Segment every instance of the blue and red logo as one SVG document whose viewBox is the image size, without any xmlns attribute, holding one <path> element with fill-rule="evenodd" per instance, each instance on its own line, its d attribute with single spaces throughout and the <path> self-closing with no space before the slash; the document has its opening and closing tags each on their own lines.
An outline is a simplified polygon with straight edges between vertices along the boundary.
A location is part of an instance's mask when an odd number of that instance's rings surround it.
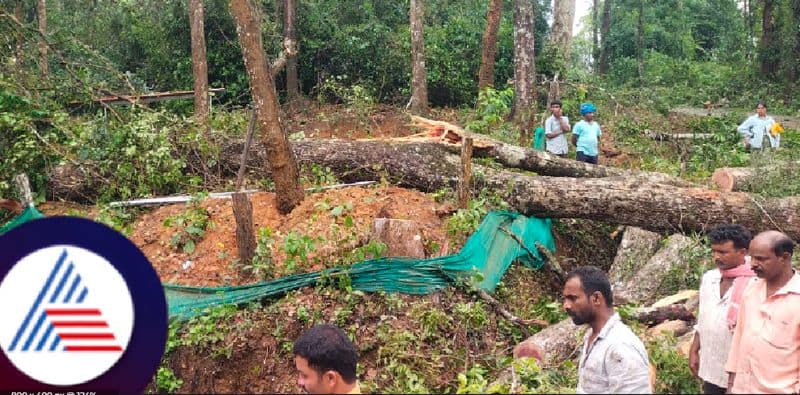
<svg viewBox="0 0 800 395">
<path fill-rule="evenodd" d="M 166 303 L 161 283 L 152 267 L 138 248 L 118 232 L 99 223 L 72 217 L 51 217 L 27 223 L 0 237 L 0 318 L 0 378 L 0 391 L 25 391 L 41 389 L 67 389 L 122 392 L 141 392 L 154 374 L 164 350 L 167 322 Z"/>
</svg>

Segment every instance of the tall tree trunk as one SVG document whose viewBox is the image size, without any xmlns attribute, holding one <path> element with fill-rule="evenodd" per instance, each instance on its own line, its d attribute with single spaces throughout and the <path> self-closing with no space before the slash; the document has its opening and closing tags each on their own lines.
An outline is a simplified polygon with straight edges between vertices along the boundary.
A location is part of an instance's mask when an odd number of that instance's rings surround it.
<svg viewBox="0 0 800 395">
<path fill-rule="evenodd" d="M 535 69 L 534 46 L 534 6 L 532 0 L 514 0 L 514 31 L 513 42 L 514 64 L 514 91 L 513 122 L 520 132 L 520 139 L 521 145 L 526 145 L 530 140 L 530 130 L 535 103 Z"/>
<path fill-rule="evenodd" d="M 304 199 L 304 192 L 300 184 L 298 167 L 279 117 L 279 107 L 271 70 L 264 49 L 259 21 L 253 18 L 254 13 L 249 0 L 230 0 L 230 8 L 236 22 L 237 32 L 250 85 L 254 108 L 275 186 L 278 210 L 285 215 Z"/>
<path fill-rule="evenodd" d="M 300 95 L 297 66 L 297 58 L 296 53 L 287 54 L 286 73 L 286 79 L 287 101 L 290 103 L 294 102 Z M 296 0 L 285 0 L 284 9 L 284 34 L 285 38 L 293 42 L 297 41 L 295 24 L 296 16 Z"/>
<path fill-rule="evenodd" d="M 494 71 L 497 42 L 497 36 L 501 19 L 503 0 L 490 0 L 487 12 L 486 25 L 482 42 L 482 53 L 478 79 L 479 79 L 478 85 L 480 91 L 489 86 L 494 86 Z"/>
<path fill-rule="evenodd" d="M 600 11 L 599 6 L 599 0 L 593 0 L 592 11 L 592 31 L 593 29 L 592 38 L 592 59 L 595 72 L 597 72 L 598 68 L 600 48 L 599 45 L 599 15 Z"/>
<path fill-rule="evenodd" d="M 775 0 L 763 0 L 762 27 L 762 34 L 760 42 L 760 66 L 762 74 L 769 76 L 774 76 L 776 69 L 778 57 L 777 54 L 776 32 L 775 13 Z"/>
<path fill-rule="evenodd" d="M 206 45 L 204 34 L 204 13 L 203 0 L 189 0 L 192 63 L 192 67 L 194 82 L 194 96 L 195 118 L 204 126 L 208 126 L 209 104 L 209 93 L 207 63 Z"/>
<path fill-rule="evenodd" d="M 602 75 L 608 74 L 609 66 L 609 57 L 608 38 L 610 31 L 612 20 L 612 6 L 613 0 L 604 0 L 601 35 L 600 39 L 601 41 L 601 46 L 598 67 L 598 73 Z"/>
<path fill-rule="evenodd" d="M 571 48 L 571 43 L 573 32 L 573 27 L 575 11 L 575 0 L 554 0 L 553 21 L 550 34 L 552 45 L 560 49 L 560 53 L 563 54 L 565 62 L 569 63 Z"/>
<path fill-rule="evenodd" d="M 38 27 L 42 37 L 39 41 L 40 67 L 40 73 L 42 78 L 44 79 L 48 78 L 49 71 L 47 54 L 48 50 L 47 43 L 43 37 L 46 36 L 47 27 L 46 18 L 46 0 L 38 0 L 38 5 L 37 9 L 38 13 Z"/>
<path fill-rule="evenodd" d="M 639 82 L 640 87 L 644 85 L 644 75 L 645 67 L 644 62 L 645 42 L 644 37 L 645 33 L 644 28 L 644 4 L 645 0 L 639 0 L 637 35 L 637 66 Z"/>
<path fill-rule="evenodd" d="M 24 40 L 23 29 L 19 28 L 16 32 L 15 60 L 17 66 L 17 70 L 21 71 L 23 60 L 23 48 Z M 14 16 L 20 23 L 24 23 L 23 8 L 23 0 L 17 0 L 15 3 L 14 12 Z"/>
<path fill-rule="evenodd" d="M 411 111 L 416 114 L 426 114 L 428 109 L 428 98 L 423 29 L 424 19 L 424 0 L 410 0 L 410 7 L 411 48 L 412 54 L 412 77 L 411 86 L 412 90 L 411 107 Z"/>
</svg>

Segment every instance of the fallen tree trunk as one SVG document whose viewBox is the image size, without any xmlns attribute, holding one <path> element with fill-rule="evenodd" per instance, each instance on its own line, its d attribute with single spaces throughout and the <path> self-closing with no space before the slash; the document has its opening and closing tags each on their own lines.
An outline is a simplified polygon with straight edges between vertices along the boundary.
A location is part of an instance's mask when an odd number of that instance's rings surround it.
<svg viewBox="0 0 800 395">
<path fill-rule="evenodd" d="M 635 227 L 629 226 L 625 228 L 622 239 L 617 249 L 617 253 L 611 266 L 608 275 L 609 281 L 613 289 L 621 286 L 646 263 L 657 251 L 661 238 L 660 234 Z"/>
<path fill-rule="evenodd" d="M 760 199 L 744 193 L 726 193 L 700 188 L 682 188 L 646 181 L 639 178 L 612 177 L 600 178 L 534 177 L 475 165 L 473 169 L 473 189 L 492 189 L 517 211 L 526 215 L 556 218 L 584 218 L 640 227 L 651 231 L 667 233 L 702 231 L 717 224 L 735 222 L 755 230 L 780 229 L 795 239 L 800 238 L 800 197 L 773 199 Z M 294 142 L 293 147 L 299 163 L 327 166 L 344 182 L 386 180 L 395 184 L 432 193 L 444 187 L 457 188 L 461 158 L 451 154 L 441 145 L 425 143 L 394 144 L 377 141 L 357 141 L 326 140 Z M 233 175 L 238 168 L 237 160 L 241 151 L 237 149 L 230 157 L 230 162 L 222 162 Z M 254 149 L 253 160 L 264 162 L 265 155 L 262 150 Z"/>
</svg>

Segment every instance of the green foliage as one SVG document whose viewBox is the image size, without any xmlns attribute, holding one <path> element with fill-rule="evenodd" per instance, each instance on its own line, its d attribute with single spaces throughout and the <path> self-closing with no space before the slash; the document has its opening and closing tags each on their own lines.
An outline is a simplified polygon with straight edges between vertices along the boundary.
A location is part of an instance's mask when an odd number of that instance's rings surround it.
<svg viewBox="0 0 800 395">
<path fill-rule="evenodd" d="M 133 224 L 136 218 L 137 214 L 135 210 L 130 208 L 120 207 L 101 206 L 97 216 L 94 220 L 105 224 L 126 235 L 130 235 L 133 229 Z"/>
<path fill-rule="evenodd" d="M 171 227 L 176 230 L 170 240 L 172 247 L 187 254 L 191 254 L 195 251 L 196 243 L 202 240 L 208 227 L 211 224 L 209 212 L 198 204 L 207 194 L 198 194 L 193 197 L 188 206 L 183 212 L 166 218 L 162 224 L 166 227 Z"/>
<path fill-rule="evenodd" d="M 491 87 L 486 87 L 479 94 L 473 119 L 467 123 L 466 127 L 468 131 L 489 135 L 502 141 L 514 144 L 518 139 L 518 134 L 511 125 L 505 121 L 510 114 L 513 97 L 513 89 L 509 87 L 503 90 L 497 90 Z"/>
<path fill-rule="evenodd" d="M 692 243 L 679 251 L 680 261 L 680 265 L 674 265 L 663 277 L 658 293 L 660 295 L 671 295 L 683 290 L 690 289 L 698 289 L 703 274 L 714 266 L 711 256 L 712 256 L 710 248 L 707 244 L 702 242 L 698 236 L 692 236 Z"/>
<path fill-rule="evenodd" d="M 735 167 L 746 166 L 749 161 L 749 157 L 742 144 L 740 136 L 733 132 L 738 125 L 733 118 L 703 117 L 691 122 L 690 127 L 695 133 L 712 133 L 712 137 L 708 139 L 699 139 L 691 146 L 689 159 L 687 165 L 687 172 L 692 176 L 698 178 L 708 178 L 715 169 L 721 167 Z"/>
<path fill-rule="evenodd" d="M 654 393 L 663 394 L 676 394 L 701 393 L 700 382 L 692 374 L 689 368 L 687 359 L 676 350 L 676 345 L 674 337 L 662 335 L 656 339 L 648 342 L 647 347 L 649 357 L 657 372 L 657 377 Z"/>
<path fill-rule="evenodd" d="M 262 280 L 266 280 L 271 278 L 275 275 L 275 270 L 272 253 L 272 249 L 275 242 L 274 237 L 274 231 L 268 227 L 260 227 L 257 232 L 256 247 L 254 251 L 254 255 L 252 261 L 248 264 L 244 263 L 243 270 L 251 273 L 258 278 Z"/>
<path fill-rule="evenodd" d="M 286 258 L 284 263 L 283 274 L 290 274 L 294 273 L 299 269 L 307 268 L 309 263 L 309 253 L 314 251 L 316 247 L 316 243 L 322 239 L 318 238 L 313 238 L 307 235 L 302 235 L 294 231 L 290 231 L 284 239 L 283 250 L 286 254 Z"/>
<path fill-rule="evenodd" d="M 533 310 L 536 316 L 551 323 L 551 324 L 559 322 L 567 317 L 566 313 L 563 309 L 560 302 L 551 297 L 543 294 L 534 305 Z"/>
<path fill-rule="evenodd" d="M 186 330 L 182 337 L 181 344 L 185 346 L 207 348 L 214 346 L 213 350 L 215 355 L 225 355 L 229 358 L 231 354 L 232 350 L 230 346 L 220 345 L 225 339 L 227 334 L 234 328 L 232 320 L 238 309 L 235 305 L 222 305 L 209 308 L 205 314 L 192 318 L 185 326 Z"/>
<path fill-rule="evenodd" d="M 155 384 L 159 392 L 173 393 L 181 388 L 183 384 L 183 380 L 177 377 L 171 369 L 167 367 L 162 366 L 158 368 L 155 379 Z"/>
<path fill-rule="evenodd" d="M 457 376 L 458 386 L 456 390 L 457 394 L 474 393 L 505 394 L 513 393 L 524 394 L 569 393 L 574 393 L 577 382 L 576 368 L 571 361 L 567 361 L 555 369 L 543 369 L 533 357 L 504 362 L 506 374 L 515 376 L 519 379 L 508 382 L 509 378 L 491 383 L 486 377 L 488 370 L 479 365 L 473 365 L 468 371 Z"/>
<path fill-rule="evenodd" d="M 448 234 L 454 242 L 455 245 L 462 245 L 466 240 L 477 228 L 488 212 L 486 200 L 482 199 L 470 200 L 467 209 L 460 209 L 447 220 L 447 230 Z"/>
</svg>

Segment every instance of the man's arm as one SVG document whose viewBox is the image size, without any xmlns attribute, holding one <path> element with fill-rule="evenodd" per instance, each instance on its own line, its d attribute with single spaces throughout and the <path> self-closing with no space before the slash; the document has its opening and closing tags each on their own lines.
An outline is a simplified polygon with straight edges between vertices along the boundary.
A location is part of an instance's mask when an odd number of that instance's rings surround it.
<svg viewBox="0 0 800 395">
<path fill-rule="evenodd" d="M 753 134 L 752 135 L 751 129 L 753 125 L 752 117 L 748 117 L 741 125 L 737 127 L 737 131 L 744 137 L 747 138 L 751 138 Z"/>
<path fill-rule="evenodd" d="M 738 370 L 738 364 L 742 356 L 740 353 L 740 345 L 744 328 L 747 324 L 746 319 L 746 300 L 749 295 L 746 288 L 739 307 L 736 326 L 734 330 L 728 358 L 725 365 L 725 371 L 729 373 L 728 385 L 726 393 L 731 393 L 735 377 Z M 752 284 L 751 282 L 747 289 L 751 289 Z"/>
<path fill-rule="evenodd" d="M 549 122 L 549 117 L 545 122 L 545 136 L 548 138 L 553 138 L 563 133 L 561 131 L 560 129 L 551 129 L 551 122 Z M 558 120 L 557 117 L 556 120 Z"/>
<path fill-rule="evenodd" d="M 699 353 L 701 346 L 700 340 L 700 336 L 699 332 L 695 331 L 694 335 L 694 339 L 690 348 L 689 353 L 689 366 L 691 373 L 696 377 L 700 377 L 698 376 L 699 370 Z"/>
<path fill-rule="evenodd" d="M 624 394 L 629 393 L 647 394 L 652 393 L 650 379 L 650 372 L 648 364 L 637 351 L 633 346 L 626 344 L 616 344 L 609 347 L 605 357 L 606 371 L 608 374 L 608 393 Z"/>
</svg>

